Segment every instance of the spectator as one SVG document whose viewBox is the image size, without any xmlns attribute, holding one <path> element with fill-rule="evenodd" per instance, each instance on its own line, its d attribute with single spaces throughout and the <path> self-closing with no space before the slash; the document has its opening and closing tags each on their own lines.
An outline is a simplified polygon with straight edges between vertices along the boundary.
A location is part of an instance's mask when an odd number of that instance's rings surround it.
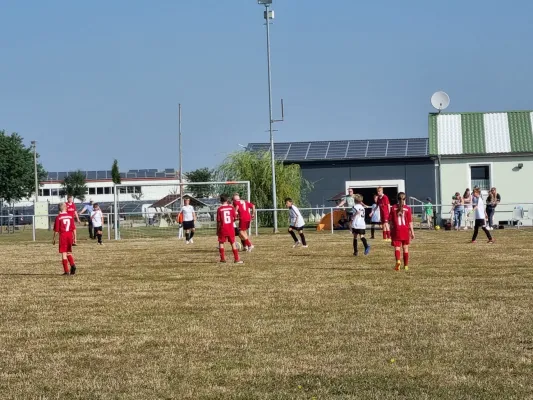
<svg viewBox="0 0 533 400">
<path fill-rule="evenodd" d="M 455 230 L 457 231 L 460 229 L 462 221 L 462 217 L 464 212 L 464 205 L 463 198 L 460 194 L 459 192 L 456 192 L 452 203 L 453 207 L 454 221 Z"/>
<path fill-rule="evenodd" d="M 94 235 L 93 226 L 93 222 L 91 216 L 92 211 L 93 213 L 93 200 L 91 199 L 90 198 L 89 203 L 85 204 L 83 209 L 81 210 L 80 214 L 84 215 L 85 212 L 87 212 L 88 218 L 88 227 L 89 231 L 90 239 L 94 239 L 97 237 Z"/>
<path fill-rule="evenodd" d="M 354 193 L 352 188 L 348 188 L 348 193 L 338 205 L 338 207 L 343 207 L 344 205 L 349 208 L 346 211 L 346 213 L 348 221 L 352 220 L 353 207 L 355 206 Z"/>
<path fill-rule="evenodd" d="M 425 220 L 428 224 L 428 228 L 431 229 L 433 228 L 433 213 L 434 215 L 433 209 L 432 200 L 430 197 L 426 198 L 426 202 L 424 205 L 424 212 Z"/>
<path fill-rule="evenodd" d="M 472 207 L 473 197 L 469 188 L 467 188 L 464 193 L 463 196 L 463 200 L 465 215 L 465 225 L 464 229 L 467 230 L 470 223 L 470 216 L 472 209 Z"/>
<path fill-rule="evenodd" d="M 488 218 L 489 225 L 488 229 L 491 230 L 495 227 L 493 219 L 496 207 L 500 203 L 501 199 L 500 195 L 497 191 L 495 187 L 493 187 L 490 191 L 489 195 L 486 202 L 487 202 L 486 211 Z"/>
</svg>

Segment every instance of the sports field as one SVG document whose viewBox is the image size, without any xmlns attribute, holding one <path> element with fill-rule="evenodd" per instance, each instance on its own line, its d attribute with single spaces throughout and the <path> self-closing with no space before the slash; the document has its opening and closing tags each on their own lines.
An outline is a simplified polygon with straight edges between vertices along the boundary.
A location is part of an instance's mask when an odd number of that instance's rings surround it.
<svg viewBox="0 0 533 400">
<path fill-rule="evenodd" d="M 50 243 L 0 240 L 0 399 L 443 399 L 533 399 L 533 230 L 494 231 L 496 243 L 489 246 L 482 237 L 476 245 L 469 244 L 470 232 L 419 232 L 411 250 L 410 271 L 395 272 L 391 245 L 374 239 L 370 256 L 353 257 L 349 233 L 307 233 L 310 249 L 292 249 L 288 234 L 255 237 L 255 252 L 243 254 L 245 265 L 217 265 L 216 239 L 199 235 L 191 247 L 176 239 L 108 242 L 102 248 L 82 239 L 75 251 L 79 274 L 63 278 L 57 248 Z"/>
</svg>

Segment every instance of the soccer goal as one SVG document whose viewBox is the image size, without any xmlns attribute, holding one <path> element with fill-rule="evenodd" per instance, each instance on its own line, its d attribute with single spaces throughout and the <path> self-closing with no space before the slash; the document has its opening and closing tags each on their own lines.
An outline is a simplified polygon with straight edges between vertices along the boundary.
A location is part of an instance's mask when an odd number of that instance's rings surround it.
<svg viewBox="0 0 533 400">
<path fill-rule="evenodd" d="M 180 184 L 174 181 L 173 183 L 163 182 L 151 182 L 141 183 L 132 189 L 131 184 L 117 184 L 114 191 L 113 224 L 116 240 L 124 239 L 181 238 L 180 226 L 178 218 L 184 200 L 188 199 L 195 210 L 197 219 L 196 230 L 196 235 L 216 235 L 216 210 L 220 205 L 219 196 L 224 194 L 231 198 L 234 193 L 239 193 L 241 198 L 250 201 L 250 181 L 205 182 L 183 183 L 181 191 Z"/>
</svg>

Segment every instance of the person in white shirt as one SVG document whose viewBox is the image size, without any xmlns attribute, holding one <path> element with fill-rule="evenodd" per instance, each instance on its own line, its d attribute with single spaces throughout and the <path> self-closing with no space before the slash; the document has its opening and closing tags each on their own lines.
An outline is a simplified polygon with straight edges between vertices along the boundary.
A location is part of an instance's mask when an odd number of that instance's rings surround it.
<svg viewBox="0 0 533 400">
<path fill-rule="evenodd" d="M 90 218 L 93 228 L 93 237 L 98 238 L 98 244 L 102 246 L 102 235 L 103 225 L 104 219 L 103 214 L 99 207 L 98 203 L 94 203 L 92 206 L 93 209 L 91 213 Z"/>
<path fill-rule="evenodd" d="M 365 237 L 366 224 L 365 220 L 366 216 L 366 212 L 364 206 L 362 205 L 363 201 L 363 197 L 359 194 L 354 195 L 355 204 L 352 210 L 352 214 L 353 216 L 351 228 L 352 228 L 353 240 L 353 244 L 354 256 L 358 256 L 358 236 L 363 244 L 364 248 L 364 254 L 367 255 L 369 254 L 370 248 Z"/>
<path fill-rule="evenodd" d="M 289 217 L 290 219 L 288 231 L 294 241 L 293 247 L 297 247 L 301 245 L 305 248 L 308 248 L 303 230 L 305 223 L 303 217 L 300 212 L 298 208 L 293 204 L 293 200 L 290 198 L 286 198 L 285 203 L 289 210 Z M 298 240 L 294 231 L 298 231 L 301 241 Z"/>
<path fill-rule="evenodd" d="M 380 210 L 377 204 L 378 196 L 377 194 L 374 194 L 374 202 L 372 206 L 372 210 L 370 214 L 371 220 L 371 239 L 375 239 L 375 226 L 377 225 L 379 226 L 381 222 Z"/>
<path fill-rule="evenodd" d="M 183 228 L 185 232 L 186 244 L 194 244 L 193 239 L 195 231 L 196 214 L 193 206 L 190 205 L 190 199 L 185 197 L 184 201 L 184 205 L 181 210 L 182 215 L 183 219 L 182 220 Z"/>
<path fill-rule="evenodd" d="M 491 235 L 486 226 L 487 215 L 485 209 L 484 202 L 481 196 L 481 192 L 479 188 L 475 188 L 473 194 L 474 198 L 473 199 L 474 206 L 473 211 L 475 215 L 475 220 L 474 231 L 472 239 L 472 243 L 476 243 L 477 236 L 480 228 L 484 231 L 488 239 L 488 243 L 493 243 L 494 241 Z"/>
</svg>

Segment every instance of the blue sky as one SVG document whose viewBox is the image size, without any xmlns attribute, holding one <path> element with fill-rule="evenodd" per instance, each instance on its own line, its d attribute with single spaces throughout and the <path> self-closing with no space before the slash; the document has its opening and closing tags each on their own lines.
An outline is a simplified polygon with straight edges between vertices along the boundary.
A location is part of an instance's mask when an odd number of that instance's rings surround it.
<svg viewBox="0 0 533 400">
<path fill-rule="evenodd" d="M 177 103 L 183 104 L 184 170 L 217 166 L 228 153 L 239 150 L 238 144 L 268 141 L 268 116 L 265 33 L 261 7 L 253 0 L 157 0 L 96 0 L 89 2 L 66 0 L 0 0 L 2 20 L 0 76 L 0 129 L 19 132 L 27 142 L 37 140 L 41 160 L 48 171 L 110 169 L 113 158 L 118 158 L 121 169 L 177 167 Z M 533 108 L 533 53 L 531 49 L 533 0 L 513 0 L 513 7 L 494 0 L 450 0 L 442 2 L 384 0 L 379 2 L 274 0 L 275 22 L 271 29 L 274 103 L 285 98 L 286 122 L 277 125 L 276 141 L 420 137 L 427 135 L 427 113 L 432 110 L 428 100 L 435 90 L 446 90 L 452 99 L 449 111 L 501 111 Z"/>
</svg>

